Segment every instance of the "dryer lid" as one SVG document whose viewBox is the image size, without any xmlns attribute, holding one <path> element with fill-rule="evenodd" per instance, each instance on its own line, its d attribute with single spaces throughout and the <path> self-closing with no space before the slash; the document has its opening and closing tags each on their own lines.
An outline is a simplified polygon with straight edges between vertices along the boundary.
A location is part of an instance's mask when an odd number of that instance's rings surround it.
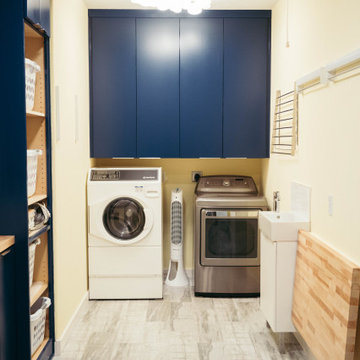
<svg viewBox="0 0 360 360">
<path fill-rule="evenodd" d="M 259 195 L 254 181 L 252 177 L 247 176 L 235 175 L 220 175 L 218 176 L 202 176 L 197 184 L 195 191 L 196 195 L 208 194 L 215 195 L 215 194 L 232 195 L 254 196 Z"/>
<path fill-rule="evenodd" d="M 110 202 L 103 211 L 103 223 L 106 230 L 110 235 L 120 240 L 131 240 L 137 237 L 144 229 L 146 219 L 143 206 L 137 201 L 131 198 L 125 197 L 120 197 Z"/>
</svg>

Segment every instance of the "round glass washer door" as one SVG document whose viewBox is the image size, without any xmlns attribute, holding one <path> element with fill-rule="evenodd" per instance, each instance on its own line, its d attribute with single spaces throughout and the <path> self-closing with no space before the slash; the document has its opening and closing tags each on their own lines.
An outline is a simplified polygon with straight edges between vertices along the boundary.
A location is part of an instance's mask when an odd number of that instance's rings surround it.
<svg viewBox="0 0 360 360">
<path fill-rule="evenodd" d="M 131 240 L 140 235 L 144 228 L 145 224 L 145 215 L 143 206 L 137 201 L 133 199 L 125 197 L 121 197 L 110 202 L 106 207 L 103 213 L 103 223 L 106 230 L 110 235 L 120 240 Z"/>
</svg>

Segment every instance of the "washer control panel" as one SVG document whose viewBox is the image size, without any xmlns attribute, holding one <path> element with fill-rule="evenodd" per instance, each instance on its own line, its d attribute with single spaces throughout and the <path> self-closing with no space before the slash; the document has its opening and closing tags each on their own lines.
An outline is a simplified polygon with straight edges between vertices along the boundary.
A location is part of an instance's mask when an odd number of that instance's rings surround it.
<svg viewBox="0 0 360 360">
<path fill-rule="evenodd" d="M 90 181 L 139 181 L 137 180 L 144 181 L 159 181 L 159 173 L 158 169 L 91 169 L 90 177 Z"/>
<path fill-rule="evenodd" d="M 93 181 L 113 181 L 120 180 L 120 171 L 116 170 L 111 171 L 109 170 L 92 170 L 90 180 Z"/>
</svg>

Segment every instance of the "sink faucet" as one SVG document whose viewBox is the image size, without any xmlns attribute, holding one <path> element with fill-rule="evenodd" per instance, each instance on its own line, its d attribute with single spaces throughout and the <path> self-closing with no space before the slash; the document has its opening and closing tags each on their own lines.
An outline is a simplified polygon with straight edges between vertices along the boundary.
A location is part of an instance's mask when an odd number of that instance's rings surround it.
<svg viewBox="0 0 360 360">
<path fill-rule="evenodd" d="M 274 191 L 273 194 L 273 210 L 278 213 L 280 212 L 280 192 L 278 191 Z"/>
</svg>

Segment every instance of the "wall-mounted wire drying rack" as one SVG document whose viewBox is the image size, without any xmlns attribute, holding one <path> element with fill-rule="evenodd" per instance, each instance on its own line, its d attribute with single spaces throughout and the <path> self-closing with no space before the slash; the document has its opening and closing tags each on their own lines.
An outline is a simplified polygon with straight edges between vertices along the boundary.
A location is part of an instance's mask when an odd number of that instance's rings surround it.
<svg viewBox="0 0 360 360">
<path fill-rule="evenodd" d="M 336 77 L 340 76 L 353 71 L 360 68 L 360 48 L 330 63 L 326 66 L 318 69 L 306 75 L 299 79 L 295 83 L 297 92 L 301 92 L 314 86 L 320 84 L 326 85 L 329 81 L 329 80 L 334 81 Z"/>
<path fill-rule="evenodd" d="M 326 70 L 328 77 L 329 80 L 334 80 L 335 77 L 348 73 L 352 71 L 360 68 L 360 48 L 332 62 L 326 66 Z"/>
<path fill-rule="evenodd" d="M 298 121 L 298 96 L 295 88 L 294 90 L 281 94 L 280 89 L 276 92 L 274 112 L 274 118 L 272 130 L 271 149 L 271 153 L 276 154 L 289 155 L 293 156 L 295 153 L 297 143 Z"/>
</svg>

